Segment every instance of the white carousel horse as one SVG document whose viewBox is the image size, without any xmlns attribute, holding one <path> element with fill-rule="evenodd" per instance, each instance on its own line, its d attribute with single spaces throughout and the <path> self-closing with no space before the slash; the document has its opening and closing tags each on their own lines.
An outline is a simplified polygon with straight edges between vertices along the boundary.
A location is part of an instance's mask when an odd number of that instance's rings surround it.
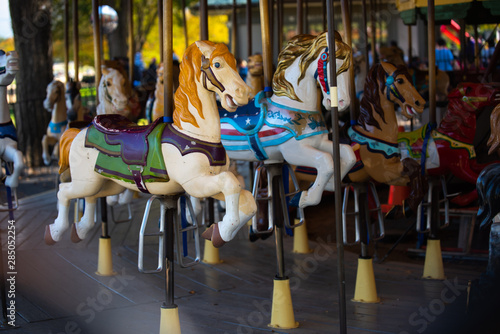
<svg viewBox="0 0 500 334">
<path fill-rule="evenodd" d="M 5 185 L 11 188 L 17 188 L 19 176 L 24 167 L 24 163 L 22 154 L 17 148 L 17 135 L 16 130 L 11 119 L 7 99 L 7 86 L 11 84 L 15 77 L 15 76 L 19 69 L 18 64 L 18 55 L 14 50 L 6 53 L 2 50 L 0 50 L 0 157 L 4 162 L 13 162 L 13 170 L 5 179 Z"/>
<path fill-rule="evenodd" d="M 129 105 L 129 100 L 131 93 L 128 81 L 126 75 L 119 70 L 115 68 L 103 65 L 101 67 L 102 76 L 97 90 L 98 92 L 99 103 L 96 110 L 97 115 L 110 114 L 119 114 L 126 117 L 129 117 L 131 111 Z"/>
<path fill-rule="evenodd" d="M 250 89 L 240 78 L 236 68 L 236 61 L 225 45 L 204 41 L 192 44 L 186 51 L 181 66 L 180 85 L 175 95 L 174 123 L 162 123 L 160 119 L 148 126 L 142 127 L 134 126 L 121 115 L 101 115 L 96 117 L 92 126 L 80 132 L 69 146 L 69 167 L 72 178 L 71 182 L 61 184 L 58 194 L 58 216 L 53 224 L 46 227 L 45 241 L 50 245 L 59 240 L 68 226 L 69 203 L 71 199 L 84 197 L 86 202 L 83 218 L 73 226 L 72 241 L 78 241 L 85 237 L 94 224 L 95 203 L 97 198 L 120 193 L 125 189 L 139 190 L 157 195 L 173 195 L 185 192 L 197 198 L 212 197 L 226 200 L 226 213 L 222 220 L 203 233 L 203 237 L 212 241 L 216 248 L 231 240 L 239 229 L 255 214 L 256 205 L 251 192 L 242 189 L 236 177 L 228 171 L 229 160 L 220 140 L 220 121 L 216 99 L 218 94 L 223 107 L 230 112 L 247 103 Z"/>
<path fill-rule="evenodd" d="M 52 157 L 53 156 L 57 161 L 59 157 L 59 149 L 58 142 L 63 132 L 66 130 L 68 122 L 67 117 L 67 110 L 65 98 L 65 89 L 64 84 L 60 81 L 54 79 L 47 87 L 47 96 L 43 103 L 45 109 L 51 113 L 51 119 L 47 128 L 47 132 L 42 139 L 42 147 L 43 151 L 42 156 L 45 164 L 50 165 Z M 49 145 L 54 145 L 52 155 L 49 152 Z"/>
<path fill-rule="evenodd" d="M 323 104 L 327 109 L 331 109 L 328 75 L 329 61 L 327 32 L 318 36 L 302 35 L 293 37 L 279 56 L 277 69 L 273 79 L 273 96 L 267 99 L 260 93 L 251 104 L 237 111 L 237 117 L 231 117 L 227 112 L 221 116 L 222 141 L 231 159 L 251 161 L 263 161 L 267 164 L 286 161 L 290 164 L 315 168 L 317 172 L 317 176 L 311 188 L 296 195 L 291 201 L 292 205 L 297 205 L 301 208 L 319 204 L 324 190 L 334 191 L 333 143 L 329 140 L 325 122 L 321 112 L 316 109 L 318 104 L 316 90 L 318 85 L 322 86 Z M 345 110 L 350 104 L 348 75 L 346 71 L 350 65 L 350 47 L 343 43 L 339 34 L 335 32 L 337 76 L 339 103 L 339 111 Z M 351 146 L 340 144 L 341 175 L 342 179 L 355 163 L 356 159 Z M 253 109 L 247 108 L 254 104 Z"/>
</svg>

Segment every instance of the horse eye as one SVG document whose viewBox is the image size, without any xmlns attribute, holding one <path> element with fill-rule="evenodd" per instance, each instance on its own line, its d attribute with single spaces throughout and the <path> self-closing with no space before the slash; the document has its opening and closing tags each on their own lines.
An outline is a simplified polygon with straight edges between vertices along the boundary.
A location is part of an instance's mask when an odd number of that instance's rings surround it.
<svg viewBox="0 0 500 334">
<path fill-rule="evenodd" d="M 398 78 L 400 79 L 397 79 L 397 83 L 402 84 L 404 83 L 404 80 L 402 78 Z"/>
<path fill-rule="evenodd" d="M 220 68 L 221 64 L 218 62 L 217 62 L 214 64 L 215 68 Z"/>
<path fill-rule="evenodd" d="M 107 81 L 106 84 L 108 86 L 112 86 L 112 83 L 109 81 Z"/>
</svg>

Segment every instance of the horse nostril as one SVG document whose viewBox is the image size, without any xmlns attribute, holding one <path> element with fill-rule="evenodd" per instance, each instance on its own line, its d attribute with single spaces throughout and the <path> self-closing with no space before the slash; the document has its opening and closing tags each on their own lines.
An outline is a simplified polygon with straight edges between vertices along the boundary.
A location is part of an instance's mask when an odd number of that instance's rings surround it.
<svg viewBox="0 0 500 334">
<path fill-rule="evenodd" d="M 417 106 L 420 106 L 420 101 L 417 100 L 416 103 Z"/>
</svg>

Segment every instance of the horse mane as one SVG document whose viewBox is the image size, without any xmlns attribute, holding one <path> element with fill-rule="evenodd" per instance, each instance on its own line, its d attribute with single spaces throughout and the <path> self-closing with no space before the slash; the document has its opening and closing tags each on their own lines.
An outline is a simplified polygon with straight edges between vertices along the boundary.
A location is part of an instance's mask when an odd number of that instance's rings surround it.
<svg viewBox="0 0 500 334">
<path fill-rule="evenodd" d="M 302 102 L 298 97 L 295 92 L 292 84 L 285 79 L 285 70 L 291 66 L 298 57 L 301 57 L 299 64 L 301 74 L 298 79 L 297 84 L 305 77 L 305 71 L 310 65 L 317 58 L 324 48 L 328 46 L 327 37 L 327 32 L 324 32 L 317 36 L 309 35 L 305 34 L 296 36 L 292 38 L 278 56 L 278 65 L 274 76 L 272 85 L 274 94 L 278 96 L 285 96 L 297 101 Z M 336 54 L 336 58 L 345 60 L 337 72 L 338 75 L 346 71 L 350 67 L 351 59 L 351 49 L 347 44 L 343 43 L 342 39 L 339 33 L 335 30 Z"/>
<path fill-rule="evenodd" d="M 381 129 L 380 125 L 374 117 L 373 112 L 377 113 L 385 123 L 385 114 L 380 104 L 380 91 L 383 91 L 386 85 L 386 76 L 387 74 L 381 63 L 375 63 L 367 74 L 364 89 L 364 94 L 360 102 L 360 110 L 358 120 L 358 124 L 368 131 L 366 125 L 370 125 L 375 127 Z M 398 66 L 392 75 L 395 77 L 400 74 L 404 74 L 411 83 L 411 78 L 406 67 L 404 66 Z"/>
<path fill-rule="evenodd" d="M 491 134 L 488 140 L 488 141 L 487 145 L 491 147 L 490 148 L 487 154 L 491 154 L 495 151 L 497 151 L 500 155 L 500 105 L 499 103 L 493 110 L 490 117 L 490 122 Z"/>
<path fill-rule="evenodd" d="M 189 110 L 189 103 L 197 110 L 200 117 L 204 119 L 202 104 L 198 96 L 196 81 L 200 81 L 201 71 L 201 59 L 202 53 L 194 42 L 186 50 L 183 57 L 183 60 L 180 65 L 179 86 L 175 93 L 175 109 L 173 113 L 174 124 L 180 129 L 182 129 L 181 122 L 189 123 L 196 127 L 199 127 L 195 117 Z M 215 48 L 210 57 L 210 65 L 215 57 L 223 57 L 230 66 L 236 71 L 236 62 L 230 53 L 226 45 L 221 43 L 217 44 L 209 41 L 202 41 L 206 44 Z"/>
</svg>

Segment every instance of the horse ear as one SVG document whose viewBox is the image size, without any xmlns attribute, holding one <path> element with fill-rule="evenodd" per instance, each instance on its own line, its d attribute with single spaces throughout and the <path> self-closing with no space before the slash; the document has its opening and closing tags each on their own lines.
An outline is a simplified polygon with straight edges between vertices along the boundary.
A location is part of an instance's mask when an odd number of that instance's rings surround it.
<svg viewBox="0 0 500 334">
<path fill-rule="evenodd" d="M 215 49 L 215 47 L 211 46 L 208 44 L 202 41 L 195 41 L 196 44 L 199 49 L 206 58 L 210 58 L 210 56 Z"/>
<path fill-rule="evenodd" d="M 101 71 L 103 75 L 107 75 L 109 74 L 109 70 L 107 66 L 103 65 L 101 65 Z"/>
</svg>

